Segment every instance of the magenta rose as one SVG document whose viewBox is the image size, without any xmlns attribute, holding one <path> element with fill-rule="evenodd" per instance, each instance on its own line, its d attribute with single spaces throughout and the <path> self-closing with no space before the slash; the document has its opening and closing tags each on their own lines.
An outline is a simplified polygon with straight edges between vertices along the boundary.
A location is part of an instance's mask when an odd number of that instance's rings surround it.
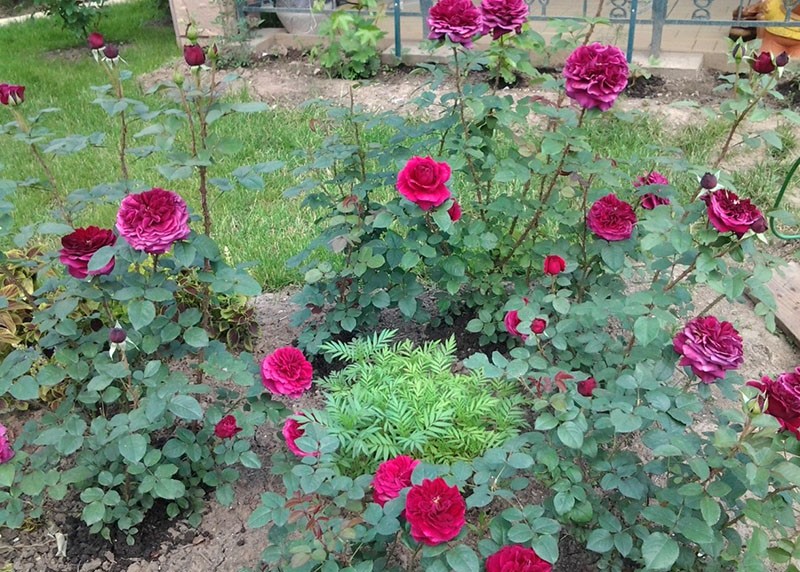
<svg viewBox="0 0 800 572">
<path fill-rule="evenodd" d="M 7 430 L 5 426 L 0 422 L 0 464 L 4 464 L 10 460 L 16 455 L 7 436 Z"/>
<path fill-rule="evenodd" d="M 282 431 L 284 437 L 287 445 L 291 452 L 300 457 L 309 456 L 319 456 L 319 452 L 308 453 L 302 450 L 297 446 L 296 441 L 305 434 L 303 427 L 297 420 L 291 417 L 288 417 L 285 422 Z"/>
<path fill-rule="evenodd" d="M 692 318 L 674 338 L 673 345 L 675 352 L 681 355 L 680 365 L 690 367 L 694 373 L 705 383 L 712 383 L 718 379 L 724 378 L 726 371 L 737 369 L 743 362 L 743 343 L 742 338 L 730 322 L 725 321 L 721 322 L 714 316 Z"/>
<path fill-rule="evenodd" d="M 406 518 L 410 526 L 410 534 L 416 541 L 430 546 L 434 546 L 451 540 L 458 536 L 465 524 L 466 503 L 456 486 L 449 487 L 443 478 L 439 477 L 433 480 L 424 479 L 420 485 L 412 486 L 406 498 Z"/>
<path fill-rule="evenodd" d="M 522 26 L 527 20 L 529 10 L 528 6 L 524 0 L 482 0 L 480 8 L 483 20 L 483 34 L 491 32 L 494 40 L 498 39 L 504 35 L 513 32 L 520 33 Z"/>
<path fill-rule="evenodd" d="M 387 502 L 398 497 L 403 489 L 412 485 L 411 481 L 411 477 L 415 467 L 419 464 L 419 461 L 404 455 L 400 455 L 393 459 L 388 460 L 380 464 L 375 474 L 372 484 L 374 491 L 373 500 L 382 507 Z"/>
<path fill-rule="evenodd" d="M 93 32 L 88 35 L 87 40 L 88 47 L 92 50 L 98 50 L 103 48 L 105 44 L 104 37 L 97 32 Z"/>
<path fill-rule="evenodd" d="M 158 188 L 136 194 L 129 194 L 123 200 L 117 215 L 116 227 L 120 234 L 134 249 L 153 254 L 162 254 L 167 252 L 174 242 L 184 239 L 190 235 L 188 206 L 177 193 Z"/>
<path fill-rule="evenodd" d="M 585 109 L 597 108 L 602 111 L 610 109 L 617 98 L 627 85 L 629 70 L 625 56 L 621 50 L 615 46 L 595 43 L 586 46 L 580 46 L 568 57 L 563 70 L 565 81 L 566 94 Z"/>
<path fill-rule="evenodd" d="M 486 559 L 485 566 L 486 572 L 551 572 L 552 568 L 551 564 L 539 557 L 533 549 L 517 545 L 507 545 Z"/>
<path fill-rule="evenodd" d="M 592 377 L 590 377 L 582 381 L 577 384 L 577 390 L 579 394 L 585 397 L 591 397 L 594 390 L 597 386 L 597 381 Z"/>
<path fill-rule="evenodd" d="M 565 260 L 561 257 L 557 255 L 549 255 L 544 258 L 543 270 L 545 274 L 554 276 L 557 275 L 565 270 L 566 266 Z"/>
<path fill-rule="evenodd" d="M 102 247 L 115 245 L 116 237 L 112 230 L 91 226 L 84 228 L 79 228 L 61 238 L 62 248 L 59 252 L 59 261 L 65 265 L 70 275 L 79 279 L 83 279 L 90 275 L 105 275 L 110 273 L 115 265 L 115 259 L 113 258 L 99 270 L 89 271 L 88 264 L 92 256 Z"/>
<path fill-rule="evenodd" d="M 766 228 L 765 220 L 760 210 L 747 199 L 740 198 L 734 192 L 724 189 L 721 189 L 704 194 L 703 199 L 707 206 L 707 214 L 710 222 L 719 232 L 733 232 L 740 237 L 752 229 L 756 232 L 764 232 Z"/>
<path fill-rule="evenodd" d="M 450 166 L 445 162 L 440 163 L 429 157 L 412 157 L 398 175 L 396 186 L 400 194 L 426 211 L 441 205 L 449 199 L 451 195 L 449 190 L 445 185 L 451 174 Z"/>
<path fill-rule="evenodd" d="M 220 438 L 225 439 L 234 437 L 239 432 L 243 430 L 237 425 L 236 418 L 232 415 L 226 415 L 217 423 L 214 429 L 215 435 Z"/>
<path fill-rule="evenodd" d="M 614 194 L 609 194 L 600 199 L 592 205 L 587 214 L 586 224 L 594 234 L 609 241 L 620 241 L 630 238 L 637 218 L 631 205 L 618 199 Z"/>
<path fill-rule="evenodd" d="M 467 49 L 473 46 L 472 38 L 482 33 L 483 25 L 480 10 L 469 0 L 441 0 L 429 9 L 428 18 L 429 35 L 428 40 L 440 40 L 447 37 L 451 42 L 461 44 Z"/>
<path fill-rule="evenodd" d="M 452 222 L 457 222 L 462 216 L 462 209 L 460 205 L 457 201 L 454 201 L 451 207 L 447 211 L 450 218 Z"/>
<path fill-rule="evenodd" d="M 277 349 L 263 360 L 261 366 L 262 383 L 266 389 L 275 394 L 284 395 L 294 398 L 300 397 L 311 386 L 313 373 L 312 366 L 301 351 L 293 347 L 283 347 Z"/>
<path fill-rule="evenodd" d="M 634 187 L 657 185 L 669 185 L 668 179 L 655 170 L 639 178 L 633 183 Z M 666 205 L 670 204 L 669 198 L 661 197 L 654 193 L 645 193 L 640 199 L 640 205 L 647 210 L 651 210 L 660 205 Z"/>
<path fill-rule="evenodd" d="M 778 420 L 784 429 L 791 432 L 800 440 L 800 367 L 797 367 L 794 372 L 782 373 L 775 381 L 767 376 L 762 377 L 761 381 L 750 380 L 747 385 L 757 388 L 762 394 L 759 401 L 764 413 L 770 414 Z M 763 408 L 766 402 L 766 409 Z"/>
<path fill-rule="evenodd" d="M 0 84 L 0 103 L 4 105 L 11 106 L 19 105 L 24 102 L 24 97 L 25 87 L 20 85 L 13 85 L 2 83 L 4 84 Z"/>
</svg>

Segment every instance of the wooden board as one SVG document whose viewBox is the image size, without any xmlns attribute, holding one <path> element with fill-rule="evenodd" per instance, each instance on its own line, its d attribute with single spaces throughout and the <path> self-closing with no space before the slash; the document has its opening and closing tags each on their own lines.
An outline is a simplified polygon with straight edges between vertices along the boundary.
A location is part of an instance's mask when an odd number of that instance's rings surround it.
<svg viewBox="0 0 800 572">
<path fill-rule="evenodd" d="M 777 271 L 767 286 L 777 301 L 776 323 L 779 328 L 794 341 L 796 345 L 800 346 L 800 265 L 796 262 L 789 262 L 786 266 Z"/>
</svg>

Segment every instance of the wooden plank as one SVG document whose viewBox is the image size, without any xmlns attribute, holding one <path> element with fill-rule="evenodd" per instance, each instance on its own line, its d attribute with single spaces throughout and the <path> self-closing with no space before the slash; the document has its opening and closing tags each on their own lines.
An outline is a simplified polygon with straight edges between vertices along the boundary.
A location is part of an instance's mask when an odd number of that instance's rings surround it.
<svg viewBox="0 0 800 572">
<path fill-rule="evenodd" d="M 796 345 L 800 346 L 800 265 L 796 262 L 789 262 L 787 266 L 779 270 L 783 275 L 775 274 L 767 286 L 777 301 L 776 324 L 781 330 L 793 340 Z"/>
</svg>

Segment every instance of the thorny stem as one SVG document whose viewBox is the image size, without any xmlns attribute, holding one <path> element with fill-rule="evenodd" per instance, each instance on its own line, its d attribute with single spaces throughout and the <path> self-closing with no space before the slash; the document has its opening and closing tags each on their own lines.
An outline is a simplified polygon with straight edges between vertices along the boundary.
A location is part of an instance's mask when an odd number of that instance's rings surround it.
<svg viewBox="0 0 800 572">
<path fill-rule="evenodd" d="M 461 73 L 459 65 L 457 48 L 453 47 L 456 89 L 458 96 L 456 105 L 458 105 L 463 132 L 466 138 L 468 135 L 468 125 L 464 109 L 464 98 L 461 80 Z M 481 190 L 481 182 L 473 161 L 471 155 L 467 153 L 466 157 L 468 165 L 474 181 L 476 185 L 477 197 L 479 205 L 483 206 L 483 200 Z M 485 219 L 485 214 L 482 207 L 480 213 L 481 218 Z"/>
<path fill-rule="evenodd" d="M 367 176 L 366 159 L 361 140 L 359 124 L 355 121 L 352 121 L 355 106 L 352 85 L 349 86 L 350 114 L 351 123 L 353 127 L 354 135 L 359 161 L 362 182 L 366 182 Z"/>
<path fill-rule="evenodd" d="M 127 137 L 127 121 L 124 108 L 120 113 L 121 131 L 119 145 L 119 157 L 121 173 L 123 179 L 126 183 L 126 194 L 128 190 L 127 183 L 129 177 L 126 157 Z M 113 74 L 110 65 L 103 65 L 104 70 L 108 76 L 111 83 L 114 88 L 117 99 L 121 101 L 124 97 L 124 93 L 121 79 L 118 74 Z"/>
<path fill-rule="evenodd" d="M 698 313 L 698 317 L 704 316 L 706 314 L 714 307 L 726 297 L 725 294 L 720 294 L 712 301 L 708 304 Z"/>
<path fill-rule="evenodd" d="M 695 270 L 700 254 L 698 254 L 689 266 L 677 277 L 668 283 L 664 288 L 663 292 L 668 292 L 673 288 L 692 272 Z M 720 258 L 730 252 L 735 248 L 740 245 L 741 241 L 737 241 L 732 243 L 724 250 L 716 254 L 713 258 Z"/>
</svg>

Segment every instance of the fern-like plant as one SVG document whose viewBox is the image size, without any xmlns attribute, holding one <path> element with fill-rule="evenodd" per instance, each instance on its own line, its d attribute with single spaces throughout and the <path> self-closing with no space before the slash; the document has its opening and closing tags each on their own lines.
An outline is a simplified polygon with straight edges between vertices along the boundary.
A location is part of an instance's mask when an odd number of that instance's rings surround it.
<svg viewBox="0 0 800 572">
<path fill-rule="evenodd" d="M 486 379 L 481 372 L 454 373 L 456 344 L 454 339 L 430 342 L 418 347 L 408 340 L 392 344 L 396 331 L 382 331 L 371 336 L 357 339 L 349 343 L 329 342 L 320 347 L 329 358 L 349 363 L 319 383 L 327 392 L 326 409 L 320 420 L 340 441 L 339 464 L 347 472 L 373 471 L 378 463 L 401 454 L 436 463 L 471 460 L 482 455 L 487 449 L 501 445 L 525 426 L 523 404 L 524 400 L 513 382 Z"/>
</svg>

